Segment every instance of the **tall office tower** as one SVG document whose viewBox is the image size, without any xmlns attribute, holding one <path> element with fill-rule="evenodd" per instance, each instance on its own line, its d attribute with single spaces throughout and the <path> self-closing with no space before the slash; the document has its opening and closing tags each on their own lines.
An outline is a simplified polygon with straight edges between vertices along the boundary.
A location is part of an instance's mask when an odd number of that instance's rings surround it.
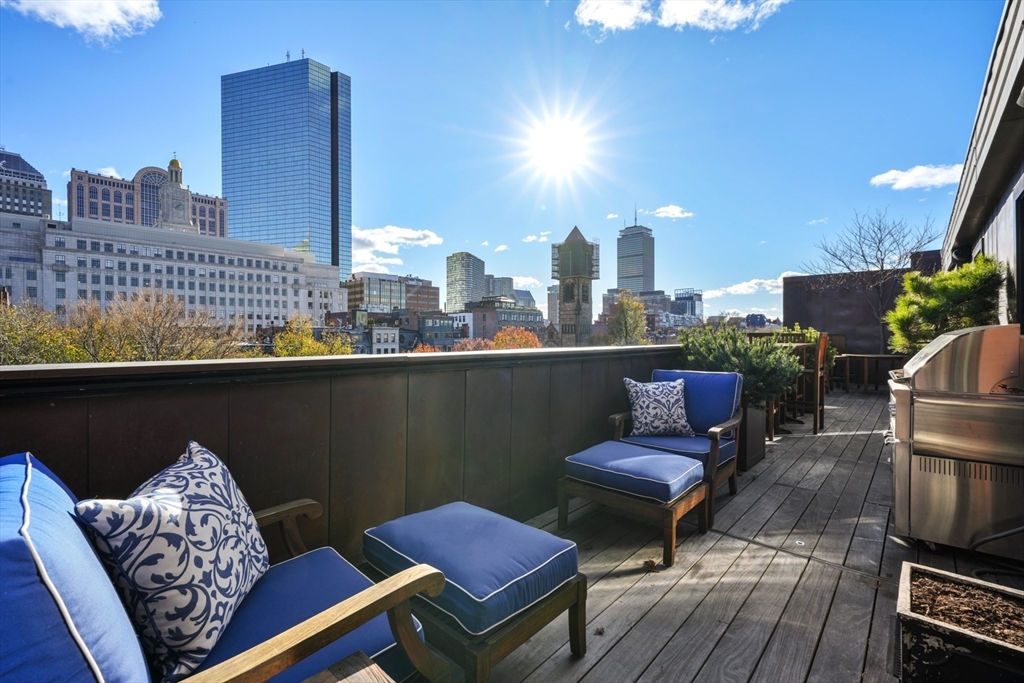
<svg viewBox="0 0 1024 683">
<path fill-rule="evenodd" d="M 51 217 L 52 191 L 48 189 L 43 175 L 19 155 L 0 148 L 0 210 L 21 214 L 47 218 Z"/>
<path fill-rule="evenodd" d="M 485 274 L 485 282 L 486 296 L 500 296 L 510 298 L 515 298 L 513 277 L 498 277 L 491 275 Z"/>
<path fill-rule="evenodd" d="M 457 252 L 447 257 L 446 270 L 447 276 L 446 309 L 447 313 L 455 313 L 465 311 L 467 302 L 480 302 L 487 294 L 484 261 L 467 252 Z"/>
<path fill-rule="evenodd" d="M 586 241 L 578 227 L 574 227 L 563 243 L 552 244 L 552 278 L 558 280 L 560 293 L 559 314 L 560 342 L 562 347 L 584 346 L 591 333 L 592 314 L 592 281 L 599 278 L 599 244 Z"/>
<path fill-rule="evenodd" d="M 654 268 L 654 238 L 650 228 L 636 224 L 621 230 L 617 242 L 617 289 L 628 290 L 635 294 L 654 290 L 655 285 Z"/>
<path fill-rule="evenodd" d="M 559 285 L 552 285 L 547 288 L 548 320 L 551 323 L 557 326 L 559 323 Z"/>
<path fill-rule="evenodd" d="M 314 255 L 316 262 L 338 266 L 340 282 L 347 280 L 351 272 L 351 77 L 307 58 L 222 76 L 222 177 L 224 194 L 231 204 L 232 216 L 231 236 L 235 238 L 273 244 Z"/>
</svg>

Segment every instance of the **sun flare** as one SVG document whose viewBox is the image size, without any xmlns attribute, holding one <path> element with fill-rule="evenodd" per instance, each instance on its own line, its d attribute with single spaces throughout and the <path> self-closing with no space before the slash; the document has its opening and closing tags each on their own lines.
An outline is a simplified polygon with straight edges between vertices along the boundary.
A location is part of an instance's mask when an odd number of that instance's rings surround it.
<svg viewBox="0 0 1024 683">
<path fill-rule="evenodd" d="M 549 178 L 564 179 L 576 174 L 589 164 L 590 144 L 585 127 L 580 121 L 564 118 L 554 117 L 538 122 L 529 132 L 527 147 L 531 165 L 538 171 Z"/>
</svg>

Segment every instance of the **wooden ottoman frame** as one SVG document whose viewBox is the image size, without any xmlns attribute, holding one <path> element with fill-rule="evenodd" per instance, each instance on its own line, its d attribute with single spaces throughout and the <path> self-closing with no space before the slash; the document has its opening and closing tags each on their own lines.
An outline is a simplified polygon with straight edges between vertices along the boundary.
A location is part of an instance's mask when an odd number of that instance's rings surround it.
<svg viewBox="0 0 1024 683">
<path fill-rule="evenodd" d="M 427 642 L 465 669 L 467 683 L 488 683 L 491 668 L 506 657 L 566 610 L 568 614 L 570 648 L 573 656 L 582 657 L 586 652 L 586 612 L 587 578 L 582 572 L 551 593 L 502 624 L 480 635 L 468 634 L 449 616 L 423 598 L 412 601 L 412 611 L 424 626 Z M 387 577 L 368 563 L 362 569 L 377 582 Z"/>
<path fill-rule="evenodd" d="M 702 534 L 708 530 L 710 498 L 708 494 L 711 485 L 702 479 L 668 503 L 662 503 L 587 483 L 565 475 L 558 482 L 558 528 L 564 530 L 568 524 L 568 500 L 570 496 L 585 498 L 610 507 L 642 516 L 662 525 L 664 535 L 663 564 L 667 567 L 673 566 L 676 548 L 677 526 L 681 517 L 696 507 L 698 511 L 698 529 Z"/>
</svg>

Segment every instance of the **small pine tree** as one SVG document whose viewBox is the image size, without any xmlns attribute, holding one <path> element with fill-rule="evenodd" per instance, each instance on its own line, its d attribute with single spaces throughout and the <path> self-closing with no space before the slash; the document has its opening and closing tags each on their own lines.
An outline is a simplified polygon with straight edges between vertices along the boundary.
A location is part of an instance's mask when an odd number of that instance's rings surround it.
<svg viewBox="0 0 1024 683">
<path fill-rule="evenodd" d="M 1003 269 L 999 263 L 980 254 L 974 261 L 954 271 L 939 272 L 929 277 L 916 272 L 907 273 L 904 278 L 904 293 L 897 298 L 895 308 L 884 317 L 892 333 L 890 347 L 897 353 L 915 353 L 936 337 L 946 332 L 976 326 L 996 324 L 998 320 L 999 293 L 1004 281 Z"/>
</svg>

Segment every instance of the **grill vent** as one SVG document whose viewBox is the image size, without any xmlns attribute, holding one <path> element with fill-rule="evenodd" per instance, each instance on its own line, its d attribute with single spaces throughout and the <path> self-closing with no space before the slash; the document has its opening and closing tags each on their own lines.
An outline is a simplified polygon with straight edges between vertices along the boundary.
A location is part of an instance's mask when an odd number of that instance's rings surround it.
<svg viewBox="0 0 1024 683">
<path fill-rule="evenodd" d="M 984 463 L 971 462 L 924 456 L 917 457 L 919 471 L 929 473 L 969 479 L 974 479 L 1018 486 L 1024 485 L 1024 469 Z"/>
</svg>

